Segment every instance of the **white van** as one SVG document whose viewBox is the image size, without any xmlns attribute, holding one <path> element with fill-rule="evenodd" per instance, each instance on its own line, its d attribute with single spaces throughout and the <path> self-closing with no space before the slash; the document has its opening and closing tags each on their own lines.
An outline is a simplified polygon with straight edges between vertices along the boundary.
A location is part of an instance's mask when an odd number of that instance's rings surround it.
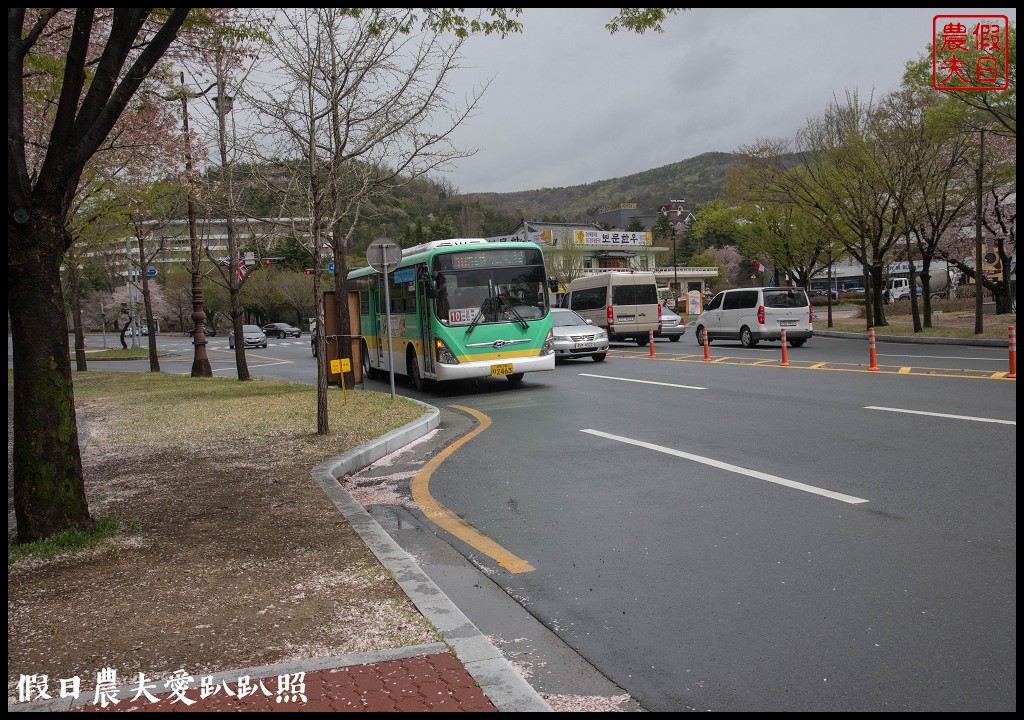
<svg viewBox="0 0 1024 720">
<path fill-rule="evenodd" d="M 659 302 L 657 283 L 653 273 L 634 271 L 611 271 L 584 276 L 571 281 L 562 300 L 562 306 L 573 310 L 593 324 L 606 330 L 610 341 L 621 341 L 634 340 L 640 347 L 648 344 L 650 330 L 657 334 L 661 331 L 661 306 Z"/>
<path fill-rule="evenodd" d="M 787 342 L 794 347 L 801 347 L 813 334 L 812 318 L 813 309 L 804 290 L 798 287 L 761 287 L 732 289 L 719 292 L 695 321 L 697 343 L 703 345 L 706 336 L 708 342 L 718 339 L 738 340 L 743 347 L 754 347 L 760 340 L 781 341 L 782 328 L 786 328 Z"/>
</svg>

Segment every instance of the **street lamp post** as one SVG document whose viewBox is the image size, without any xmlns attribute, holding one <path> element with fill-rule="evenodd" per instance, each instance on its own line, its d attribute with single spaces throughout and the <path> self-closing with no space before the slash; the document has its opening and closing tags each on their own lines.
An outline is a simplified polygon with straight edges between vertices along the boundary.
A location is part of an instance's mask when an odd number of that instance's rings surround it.
<svg viewBox="0 0 1024 720">
<path fill-rule="evenodd" d="M 679 310 L 678 302 L 680 291 L 678 279 L 677 246 L 677 237 L 674 229 L 672 234 L 673 244 L 673 267 L 674 273 L 673 308 L 678 314 Z"/>
<path fill-rule="evenodd" d="M 193 310 L 191 315 L 194 325 L 193 339 L 194 345 L 194 357 L 191 372 L 191 377 L 212 377 L 212 367 L 208 356 L 203 292 L 199 241 L 196 226 L 197 222 L 195 204 L 189 176 L 187 191 L 187 201 L 190 244 Z M 180 74 L 182 89 L 181 97 L 183 116 L 183 127 L 185 138 L 185 162 L 186 174 L 190 176 L 192 169 L 192 160 L 190 139 L 187 97 L 184 91 L 184 72 Z"/>
</svg>

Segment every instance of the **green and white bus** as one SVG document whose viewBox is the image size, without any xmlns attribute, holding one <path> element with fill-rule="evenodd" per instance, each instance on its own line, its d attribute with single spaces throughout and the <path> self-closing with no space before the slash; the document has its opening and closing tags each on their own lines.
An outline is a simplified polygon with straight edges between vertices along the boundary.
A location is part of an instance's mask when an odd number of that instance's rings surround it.
<svg viewBox="0 0 1024 720">
<path fill-rule="evenodd" d="M 496 242 L 477 238 L 439 240 L 405 249 L 400 263 L 390 275 L 390 347 L 388 341 L 383 275 L 370 267 L 355 269 L 348 274 L 349 287 L 359 293 L 363 372 L 370 378 L 379 377 L 393 367 L 396 374 L 406 375 L 414 388 L 423 391 L 426 382 L 487 377 L 503 377 L 519 383 L 527 372 L 554 370 L 555 362 L 544 259 L 540 245 L 525 241 Z"/>
</svg>

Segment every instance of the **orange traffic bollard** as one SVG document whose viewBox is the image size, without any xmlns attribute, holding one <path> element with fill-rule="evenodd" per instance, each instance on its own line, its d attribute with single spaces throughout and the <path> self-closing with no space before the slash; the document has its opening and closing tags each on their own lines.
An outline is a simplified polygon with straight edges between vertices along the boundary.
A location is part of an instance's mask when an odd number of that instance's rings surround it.
<svg viewBox="0 0 1024 720">
<path fill-rule="evenodd" d="M 869 353 L 870 363 L 869 370 L 874 371 L 878 370 L 876 355 L 876 346 L 875 331 L 873 327 L 869 329 Z"/>
<path fill-rule="evenodd" d="M 1016 375 L 1016 351 L 1015 326 L 1009 326 L 1009 331 L 1008 335 L 1009 343 L 1009 378 L 1015 379 Z"/>
<path fill-rule="evenodd" d="M 781 366 L 789 366 L 788 358 L 787 345 L 787 340 L 786 329 L 782 327 L 781 332 L 782 354 Z"/>
<path fill-rule="evenodd" d="M 653 329 L 649 329 L 649 338 L 650 356 L 651 360 L 655 358 L 654 333 Z"/>
<path fill-rule="evenodd" d="M 702 331 L 703 340 L 704 358 L 704 362 L 710 362 L 709 345 L 707 335 L 707 330 L 705 327 Z"/>
</svg>

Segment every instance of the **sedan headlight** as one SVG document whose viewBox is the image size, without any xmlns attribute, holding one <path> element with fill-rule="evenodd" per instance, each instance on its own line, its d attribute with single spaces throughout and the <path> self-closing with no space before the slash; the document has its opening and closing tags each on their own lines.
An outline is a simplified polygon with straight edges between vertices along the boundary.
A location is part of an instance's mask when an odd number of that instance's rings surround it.
<svg viewBox="0 0 1024 720">
<path fill-rule="evenodd" d="M 551 355 L 554 351 L 554 339 L 553 332 L 549 330 L 549 332 L 543 344 L 540 354 L 540 356 L 544 356 Z"/>
<path fill-rule="evenodd" d="M 596 334 L 596 339 L 607 339 L 608 335 L 606 330 L 602 328 L 598 328 Z"/>
</svg>

